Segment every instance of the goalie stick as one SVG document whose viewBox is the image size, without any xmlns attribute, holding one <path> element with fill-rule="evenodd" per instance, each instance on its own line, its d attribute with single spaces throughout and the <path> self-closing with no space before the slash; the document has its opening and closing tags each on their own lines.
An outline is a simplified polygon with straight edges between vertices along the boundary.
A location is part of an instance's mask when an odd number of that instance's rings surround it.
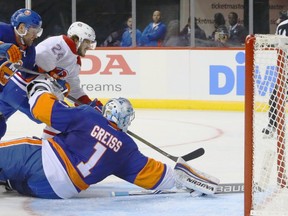
<svg viewBox="0 0 288 216">
<path fill-rule="evenodd" d="M 101 196 L 110 197 L 132 196 L 157 195 L 161 194 L 165 195 L 174 194 L 181 194 L 179 193 L 189 194 L 191 191 L 189 189 L 185 189 L 155 190 L 144 190 L 138 189 L 140 190 L 134 189 L 130 190 L 124 189 L 123 190 L 117 189 L 113 191 L 108 190 L 107 189 L 101 190 L 101 188 L 96 188 L 91 191 L 87 190 L 87 191 L 82 192 L 81 196 L 86 197 L 84 196 L 90 195 L 92 196 L 96 194 Z M 226 183 L 224 184 L 219 184 L 215 193 L 216 195 L 219 194 L 233 194 L 244 193 L 244 184 L 242 183 Z M 209 196 L 211 195 L 206 195 Z"/>
<path fill-rule="evenodd" d="M 189 193 L 192 192 L 188 189 L 176 189 L 174 190 L 139 190 L 123 191 L 119 191 L 111 192 L 111 196 L 129 196 L 146 195 L 165 194 L 185 193 Z M 230 183 L 232 184 L 227 183 L 225 184 L 219 184 L 215 193 L 216 194 L 224 194 L 239 193 L 243 193 L 244 191 L 244 184 L 242 183 Z"/>
<path fill-rule="evenodd" d="M 178 157 L 176 156 L 171 155 L 149 142 L 132 132 L 128 130 L 127 133 L 131 136 L 145 144 L 163 155 L 169 158 L 175 162 L 177 161 Z M 185 155 L 181 156 L 185 161 L 187 161 L 195 159 L 201 156 L 205 153 L 205 150 L 203 148 L 199 148 Z M 23 66 L 16 64 L 13 66 L 20 71 L 31 74 L 36 75 L 44 75 L 49 79 L 51 78 L 49 74 L 45 73 L 40 73 L 23 67 Z M 73 102 L 78 105 L 82 105 L 84 103 L 82 103 L 73 97 L 69 95 L 68 95 L 65 97 Z M 62 89 L 62 85 L 61 87 L 55 80 L 51 82 L 60 89 Z"/>
<path fill-rule="evenodd" d="M 174 190 L 142 190 L 136 191 L 138 190 L 130 191 L 119 191 L 111 192 L 111 196 L 119 197 L 120 196 L 129 196 L 148 195 L 167 194 L 185 193 L 189 193 L 192 192 L 188 189 L 176 189 Z M 231 184 L 219 184 L 215 194 L 224 194 L 239 193 L 243 193 L 244 191 L 244 184 L 242 183 L 233 183 Z"/>
<path fill-rule="evenodd" d="M 176 156 L 171 155 L 166 152 L 162 150 L 156 146 L 140 137 L 132 132 L 128 130 L 127 133 L 133 137 L 137 139 L 143 143 L 147 145 L 163 155 L 169 158 L 175 162 L 177 161 L 178 157 Z M 188 161 L 197 158 L 201 156 L 205 153 L 205 150 L 202 148 L 198 148 L 198 149 L 183 156 L 180 156 L 186 161 Z"/>
</svg>

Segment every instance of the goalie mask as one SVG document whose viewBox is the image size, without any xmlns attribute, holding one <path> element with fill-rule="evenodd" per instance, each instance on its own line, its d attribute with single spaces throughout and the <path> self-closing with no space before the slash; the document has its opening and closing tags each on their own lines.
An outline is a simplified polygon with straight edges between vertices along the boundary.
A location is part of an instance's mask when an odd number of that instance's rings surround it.
<svg viewBox="0 0 288 216">
<path fill-rule="evenodd" d="M 92 27 L 82 22 L 75 22 L 73 23 L 72 23 L 67 32 L 67 34 L 70 38 L 71 37 L 74 35 L 76 35 L 79 39 L 79 43 L 77 49 L 78 49 L 81 44 L 85 39 L 91 41 L 90 49 L 95 49 L 97 44 L 96 40 L 96 36 L 95 32 Z"/>
<path fill-rule="evenodd" d="M 123 132 L 127 132 L 128 127 L 131 123 L 135 116 L 135 113 L 133 108 L 131 104 L 128 99 L 122 98 L 117 98 L 119 99 L 113 98 L 115 99 L 110 99 L 103 107 L 102 112 L 104 117 L 110 121 L 115 123 Z"/>
</svg>

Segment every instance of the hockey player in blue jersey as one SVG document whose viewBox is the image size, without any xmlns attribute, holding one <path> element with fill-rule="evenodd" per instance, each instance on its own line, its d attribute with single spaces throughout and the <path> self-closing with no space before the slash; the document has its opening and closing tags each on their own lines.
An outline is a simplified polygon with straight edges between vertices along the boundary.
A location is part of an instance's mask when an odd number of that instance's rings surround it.
<svg viewBox="0 0 288 216">
<path fill-rule="evenodd" d="M 36 38 L 41 36 L 43 29 L 41 28 L 42 20 L 39 14 L 29 9 L 24 8 L 16 11 L 11 17 L 11 24 L 0 23 L 0 139 L 5 134 L 6 128 L 6 120 L 18 110 L 26 114 L 31 119 L 39 123 L 39 122 L 32 117 L 29 110 L 29 106 L 25 90 L 28 81 L 31 81 L 31 77 L 35 78 L 35 75 L 27 74 L 22 72 L 18 72 L 14 66 L 14 64 L 19 64 L 28 69 L 34 69 L 35 61 L 35 49 L 33 42 Z"/>
<path fill-rule="evenodd" d="M 134 117 L 134 111 L 130 102 L 125 98 L 111 99 L 104 105 L 102 113 L 87 105 L 75 107 L 70 107 L 64 102 L 56 98 L 63 98 L 58 89 L 54 87 L 50 80 L 36 79 L 27 84 L 27 92 L 32 115 L 37 119 L 62 132 L 47 140 L 45 139 L 22 138 L 4 142 L 0 142 L 0 181 L 7 181 L 12 188 L 22 194 L 35 197 L 51 199 L 65 199 L 77 195 L 80 191 L 85 190 L 92 184 L 96 184 L 110 175 L 114 175 L 126 181 L 147 189 L 169 189 L 174 187 L 176 183 L 188 188 L 208 194 L 213 194 L 219 182 L 217 178 L 207 175 L 192 168 L 180 157 L 174 169 L 161 162 L 145 156 L 139 150 L 136 144 L 130 136 L 125 133 Z"/>
</svg>

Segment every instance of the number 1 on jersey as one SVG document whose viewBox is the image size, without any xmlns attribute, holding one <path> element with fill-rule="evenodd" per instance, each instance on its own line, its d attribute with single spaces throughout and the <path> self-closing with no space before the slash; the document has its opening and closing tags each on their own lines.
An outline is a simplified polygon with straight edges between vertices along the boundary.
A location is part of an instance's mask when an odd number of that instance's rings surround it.
<svg viewBox="0 0 288 216">
<path fill-rule="evenodd" d="M 80 162 L 77 166 L 78 170 L 80 171 L 83 176 L 83 177 L 87 177 L 90 173 L 90 169 L 94 167 L 101 157 L 105 152 L 107 149 L 107 148 L 98 142 L 94 147 L 94 148 L 96 151 L 94 152 L 86 163 L 82 162 Z"/>
</svg>

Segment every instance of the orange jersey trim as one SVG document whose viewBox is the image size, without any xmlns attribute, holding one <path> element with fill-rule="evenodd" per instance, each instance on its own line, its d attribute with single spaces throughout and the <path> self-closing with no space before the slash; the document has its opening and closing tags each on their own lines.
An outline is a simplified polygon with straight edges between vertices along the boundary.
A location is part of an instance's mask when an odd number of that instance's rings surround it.
<svg viewBox="0 0 288 216">
<path fill-rule="evenodd" d="M 65 152 L 57 142 L 56 142 L 52 139 L 47 139 L 58 153 L 65 165 L 66 169 L 67 172 L 71 180 L 75 186 L 81 190 L 86 190 L 89 186 L 89 185 L 85 183 L 73 165 L 67 156 Z"/>
<path fill-rule="evenodd" d="M 0 147 L 6 147 L 15 145 L 26 144 L 33 145 L 37 145 L 41 146 L 42 144 L 42 140 L 27 138 L 19 138 L 21 139 L 17 139 L 10 141 L 8 141 L 0 142 Z"/>
<path fill-rule="evenodd" d="M 51 114 L 55 99 L 57 99 L 56 96 L 53 95 L 49 93 L 44 93 L 38 97 L 37 102 L 33 108 L 32 110 L 32 114 L 33 114 L 35 118 L 48 125 L 49 126 L 51 126 Z M 44 112 L 44 116 L 43 114 Z"/>
<path fill-rule="evenodd" d="M 165 167 L 164 164 L 151 158 L 148 158 L 148 160 L 145 166 L 138 174 L 134 182 L 137 185 L 144 188 L 149 189 L 153 188 L 159 181 L 162 177 L 164 174 Z"/>
</svg>

